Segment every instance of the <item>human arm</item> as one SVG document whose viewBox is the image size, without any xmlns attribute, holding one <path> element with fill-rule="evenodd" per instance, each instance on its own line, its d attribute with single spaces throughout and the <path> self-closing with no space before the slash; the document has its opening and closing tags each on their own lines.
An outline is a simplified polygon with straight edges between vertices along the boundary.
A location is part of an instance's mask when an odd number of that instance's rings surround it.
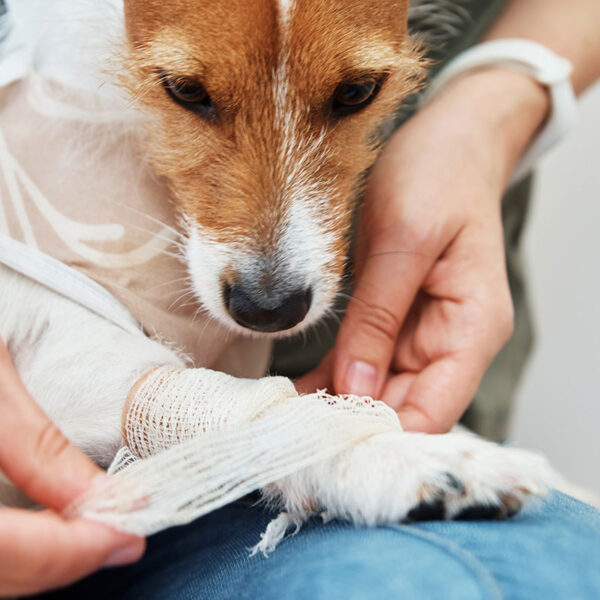
<svg viewBox="0 0 600 600">
<path fill-rule="evenodd" d="M 405 428 L 434 432 L 447 430 L 467 407 L 487 366 L 509 337 L 512 329 L 512 308 L 504 264 L 500 201 L 515 164 L 542 124 L 549 110 L 549 101 L 545 89 L 525 75 L 498 67 L 468 73 L 450 83 L 433 101 L 393 136 L 374 168 L 368 186 L 357 233 L 356 286 L 331 356 L 301 383 L 302 388 L 331 386 L 337 391 L 369 394 L 379 397 L 397 409 Z M 544 44 L 573 63 L 573 84 L 579 93 L 600 75 L 600 41 L 595 28 L 600 19 L 600 4 L 583 0 L 568 5 L 557 1 L 521 0 L 510 4 L 485 38 L 524 37 Z M 363 377 L 352 377 L 352 364 L 358 360 L 364 365 L 353 372 Z"/>
</svg>

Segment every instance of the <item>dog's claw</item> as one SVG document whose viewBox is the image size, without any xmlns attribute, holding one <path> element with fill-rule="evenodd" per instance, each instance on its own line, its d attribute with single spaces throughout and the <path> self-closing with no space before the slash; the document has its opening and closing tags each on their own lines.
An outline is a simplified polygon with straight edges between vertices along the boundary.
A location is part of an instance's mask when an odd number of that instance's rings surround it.
<svg viewBox="0 0 600 600">
<path fill-rule="evenodd" d="M 409 511 L 405 522 L 431 521 L 434 520 L 444 520 L 446 516 L 446 509 L 444 500 L 441 496 L 439 499 L 428 502 L 422 502 L 418 505 Z"/>
<path fill-rule="evenodd" d="M 449 472 L 445 472 L 444 475 L 446 482 L 448 486 L 459 494 L 465 494 L 465 487 L 463 483 L 456 476 Z"/>
<path fill-rule="evenodd" d="M 482 504 L 473 504 L 461 510 L 458 514 L 454 516 L 454 520 L 462 521 L 481 520 L 500 520 L 506 517 L 506 513 L 501 505 L 496 505 L 492 504 L 488 505 Z"/>
</svg>

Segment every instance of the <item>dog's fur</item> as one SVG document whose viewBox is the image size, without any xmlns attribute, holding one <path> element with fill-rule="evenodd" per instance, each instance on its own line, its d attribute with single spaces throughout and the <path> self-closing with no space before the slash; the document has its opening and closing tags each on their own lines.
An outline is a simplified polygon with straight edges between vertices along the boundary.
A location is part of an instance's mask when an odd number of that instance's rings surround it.
<svg viewBox="0 0 600 600">
<path fill-rule="evenodd" d="M 192 0 L 125 0 L 127 47 L 125 84 L 148 119 L 149 146 L 156 171 L 165 176 L 185 219 L 187 232 L 185 259 L 198 297 L 213 316 L 236 331 L 244 330 L 228 314 L 223 297 L 224 286 L 242 283 L 253 292 L 283 299 L 290 288 L 312 288 L 312 303 L 306 317 L 289 331 L 296 332 L 317 321 L 333 302 L 344 265 L 354 199 L 363 174 L 376 157 L 378 127 L 419 81 L 422 66 L 406 28 L 408 0 L 216 0 L 208 4 Z M 267 495 L 289 507 L 313 506 L 326 508 L 329 514 L 369 524 L 423 517 L 494 516 L 515 512 L 526 496 L 543 492 L 546 472 L 540 459 L 516 450 L 504 449 L 465 434 L 453 433 L 442 436 L 404 434 L 365 441 L 352 451 L 268 486 Z M 98 463 L 108 465 L 123 442 L 120 426 L 123 403 L 136 380 L 153 367 L 163 364 L 183 365 L 182 359 L 166 346 L 141 334 L 127 333 L 84 308 L 0 266 L 0 332 L 29 391 L 66 435 Z M 330 101 L 339 85 L 371 77 L 384 81 L 378 95 L 364 110 L 348 116 L 333 118 Z M 216 107 L 216 116 L 207 119 L 175 103 L 163 87 L 165 75 L 201 82 Z M 474 511 L 473 507 L 484 506 L 490 510 Z"/>
<path fill-rule="evenodd" d="M 297 330 L 317 321 L 331 304 L 344 266 L 353 199 L 361 175 L 374 160 L 376 147 L 371 135 L 419 80 L 420 64 L 411 41 L 406 35 L 407 2 L 309 1 L 216 2 L 200 6 L 195 1 L 157 2 L 126 1 L 126 23 L 131 45 L 126 83 L 152 121 L 150 146 L 156 170 L 167 177 L 173 194 L 188 218 L 189 230 L 187 261 L 197 295 L 213 315 L 235 329 L 240 329 L 224 309 L 221 287 L 242 281 L 251 290 L 277 298 L 290 289 L 312 287 L 313 306 Z M 161 85 L 160 73 L 187 77 L 202 83 L 218 109 L 218 118 L 211 123 L 173 102 Z M 337 85 L 384 74 L 387 78 L 373 104 L 348 118 L 333 119 L 329 106 Z"/>
</svg>

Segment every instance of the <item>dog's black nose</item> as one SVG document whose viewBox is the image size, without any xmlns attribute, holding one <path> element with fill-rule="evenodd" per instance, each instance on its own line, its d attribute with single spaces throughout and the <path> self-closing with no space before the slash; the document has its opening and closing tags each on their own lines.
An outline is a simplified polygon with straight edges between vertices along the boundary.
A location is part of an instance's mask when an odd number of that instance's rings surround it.
<svg viewBox="0 0 600 600">
<path fill-rule="evenodd" d="M 302 321 L 308 312 L 312 301 L 312 292 L 310 288 L 303 290 L 297 290 L 277 301 L 269 301 L 249 292 L 241 285 L 230 286 L 226 285 L 224 289 L 224 297 L 227 310 L 237 323 L 249 329 L 262 332 L 274 332 L 289 329 Z"/>
</svg>

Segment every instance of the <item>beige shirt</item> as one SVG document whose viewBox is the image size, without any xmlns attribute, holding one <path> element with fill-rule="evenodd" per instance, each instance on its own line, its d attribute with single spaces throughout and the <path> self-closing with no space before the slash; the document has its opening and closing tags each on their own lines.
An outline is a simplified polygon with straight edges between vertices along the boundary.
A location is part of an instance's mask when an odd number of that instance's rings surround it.
<svg viewBox="0 0 600 600">
<path fill-rule="evenodd" d="M 256 377 L 265 374 L 271 348 L 269 341 L 246 338 L 231 332 L 206 314 L 189 286 L 186 269 L 178 252 L 177 241 L 181 239 L 174 205 L 163 182 L 156 178 L 144 157 L 139 117 L 112 113 L 109 109 L 96 106 L 94 96 L 62 88 L 33 74 L 0 90 L 0 234 L 52 257 L 96 282 L 123 303 L 148 335 L 172 344 L 190 356 L 194 365 L 216 369 L 240 376 Z M 69 295 L 68 282 L 60 292 Z"/>
</svg>

